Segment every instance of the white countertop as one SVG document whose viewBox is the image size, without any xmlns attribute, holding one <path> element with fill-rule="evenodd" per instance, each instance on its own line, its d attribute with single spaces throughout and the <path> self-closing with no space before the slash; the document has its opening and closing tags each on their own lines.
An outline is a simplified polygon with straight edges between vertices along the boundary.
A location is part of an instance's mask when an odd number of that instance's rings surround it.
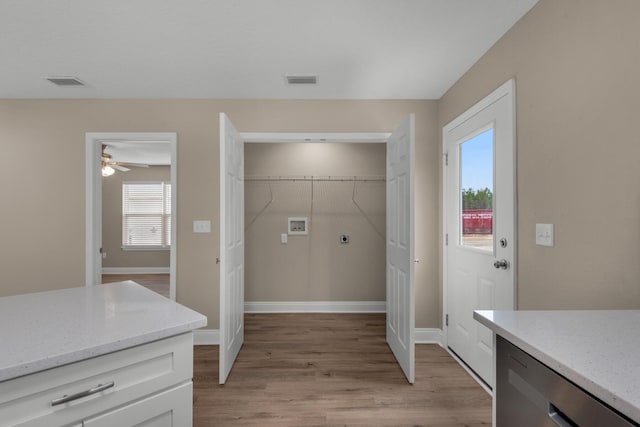
<svg viewBox="0 0 640 427">
<path fill-rule="evenodd" d="M 640 310 L 619 310 L 614 311 L 475 311 L 474 318 L 478 321 L 557 372 L 635 421 L 640 423 Z"/>
<path fill-rule="evenodd" d="M 92 286 L 13 296 L 0 298 L 0 381 L 6 380 L 108 353 L 187 332 L 206 325 L 206 317 L 133 282 L 129 281 L 115 284 Z"/>
</svg>

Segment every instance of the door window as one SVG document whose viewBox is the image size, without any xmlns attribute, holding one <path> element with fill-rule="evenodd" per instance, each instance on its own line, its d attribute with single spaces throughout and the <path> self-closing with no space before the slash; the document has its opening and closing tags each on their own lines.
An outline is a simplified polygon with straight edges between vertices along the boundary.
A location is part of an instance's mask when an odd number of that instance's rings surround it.
<svg viewBox="0 0 640 427">
<path fill-rule="evenodd" d="M 494 208 L 493 198 L 494 192 L 494 131 L 492 127 L 466 140 L 460 144 L 460 202 L 462 207 L 459 220 L 460 230 L 460 245 L 493 252 L 494 244 L 494 235 L 493 230 Z"/>
</svg>

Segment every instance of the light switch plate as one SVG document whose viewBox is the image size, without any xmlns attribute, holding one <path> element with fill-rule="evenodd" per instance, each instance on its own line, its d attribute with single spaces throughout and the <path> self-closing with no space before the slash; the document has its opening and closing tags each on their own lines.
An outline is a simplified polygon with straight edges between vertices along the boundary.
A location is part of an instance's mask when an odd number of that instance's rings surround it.
<svg viewBox="0 0 640 427">
<path fill-rule="evenodd" d="M 538 223 L 536 226 L 536 243 L 537 245 L 553 247 L 554 245 L 554 224 L 542 224 Z"/>
<path fill-rule="evenodd" d="M 282 233 L 281 236 L 281 240 L 280 240 L 282 244 L 286 244 L 287 243 L 288 235 L 286 233 Z"/>
<path fill-rule="evenodd" d="M 196 233 L 210 233 L 211 231 L 211 221 L 209 220 L 194 220 L 193 223 L 193 232 Z"/>
</svg>

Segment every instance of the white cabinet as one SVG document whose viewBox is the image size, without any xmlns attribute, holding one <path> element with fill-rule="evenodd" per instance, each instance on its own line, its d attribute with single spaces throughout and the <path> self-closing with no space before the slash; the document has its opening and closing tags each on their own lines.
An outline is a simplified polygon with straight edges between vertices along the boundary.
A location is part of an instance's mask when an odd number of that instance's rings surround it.
<svg viewBox="0 0 640 427">
<path fill-rule="evenodd" d="M 187 383 L 172 389 L 164 391 L 126 406 L 117 409 L 91 419 L 85 420 L 83 426 L 88 427 L 108 427 L 119 426 L 156 427 L 189 426 L 192 422 L 192 407 L 191 403 L 192 393 L 192 383 Z"/>
<path fill-rule="evenodd" d="M 192 416 L 193 337 L 190 332 L 176 336 L 6 381 L 0 383 L 0 426 L 40 427 L 111 426 L 192 426 Z"/>
</svg>

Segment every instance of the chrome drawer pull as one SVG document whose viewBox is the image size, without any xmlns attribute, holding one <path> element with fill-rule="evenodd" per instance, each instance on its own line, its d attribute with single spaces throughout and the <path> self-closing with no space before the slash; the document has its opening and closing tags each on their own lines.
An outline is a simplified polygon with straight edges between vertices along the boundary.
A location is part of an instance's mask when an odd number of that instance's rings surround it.
<svg viewBox="0 0 640 427">
<path fill-rule="evenodd" d="M 71 401 L 98 393 L 113 387 L 115 385 L 114 380 L 110 382 L 105 384 L 100 384 L 93 388 L 71 395 L 65 395 L 59 398 L 55 399 L 51 401 L 51 406 L 55 406 L 66 403 Z"/>
<path fill-rule="evenodd" d="M 548 404 L 548 416 L 557 426 L 562 427 L 568 427 L 577 426 L 577 424 L 573 422 L 569 419 L 553 404 L 550 401 Z"/>
</svg>

